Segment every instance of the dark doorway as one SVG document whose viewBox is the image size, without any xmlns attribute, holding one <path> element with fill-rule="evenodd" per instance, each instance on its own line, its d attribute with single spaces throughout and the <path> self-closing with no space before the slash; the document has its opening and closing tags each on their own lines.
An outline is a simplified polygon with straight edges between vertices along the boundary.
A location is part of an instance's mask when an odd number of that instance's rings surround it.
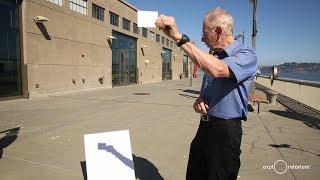
<svg viewBox="0 0 320 180">
<path fill-rule="evenodd" d="M 16 96 L 21 95 L 21 73 L 20 62 L 21 64 L 20 55 L 20 48 L 19 25 L 19 2 L 12 0 L 0 0 L 0 13 L 1 11 L 0 20 L 0 97 Z"/>
<path fill-rule="evenodd" d="M 171 50 L 164 48 L 163 49 L 161 54 L 162 58 L 162 80 L 168 80 L 172 79 L 171 74 Z"/>
<path fill-rule="evenodd" d="M 184 55 L 183 58 L 183 73 L 185 78 L 189 77 L 188 76 L 188 56 Z"/>
<path fill-rule="evenodd" d="M 137 51 L 136 39 L 134 38 L 121 33 L 117 32 L 114 31 L 111 35 L 117 38 L 112 40 L 112 85 L 115 86 L 121 86 L 125 85 L 134 84 L 136 83 L 136 67 L 137 69 L 136 62 L 136 49 Z"/>
</svg>

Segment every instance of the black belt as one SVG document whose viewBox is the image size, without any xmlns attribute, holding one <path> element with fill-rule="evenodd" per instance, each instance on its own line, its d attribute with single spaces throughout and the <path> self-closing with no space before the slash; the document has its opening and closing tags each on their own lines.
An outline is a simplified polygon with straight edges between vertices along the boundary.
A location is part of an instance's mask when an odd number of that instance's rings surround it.
<svg viewBox="0 0 320 180">
<path fill-rule="evenodd" d="M 238 118 L 224 119 L 215 117 L 210 115 L 206 115 L 202 114 L 201 117 L 201 121 L 204 122 L 218 123 L 222 123 L 233 122 L 240 123 L 241 125 L 241 120 L 243 120 L 242 118 Z"/>
</svg>

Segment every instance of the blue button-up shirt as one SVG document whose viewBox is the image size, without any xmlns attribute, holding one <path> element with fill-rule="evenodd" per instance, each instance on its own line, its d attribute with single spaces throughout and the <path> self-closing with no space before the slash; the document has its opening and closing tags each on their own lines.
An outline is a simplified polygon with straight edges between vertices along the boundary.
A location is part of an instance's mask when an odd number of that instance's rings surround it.
<svg viewBox="0 0 320 180">
<path fill-rule="evenodd" d="M 246 47 L 239 42 L 235 41 L 224 49 L 228 56 L 222 59 L 228 66 L 235 76 L 235 78 L 215 78 L 205 73 L 203 79 L 201 90 L 201 94 L 209 107 L 208 114 L 215 117 L 224 119 L 241 118 L 246 120 L 247 114 L 247 108 L 249 92 L 257 69 L 257 58 L 253 49 Z"/>
</svg>

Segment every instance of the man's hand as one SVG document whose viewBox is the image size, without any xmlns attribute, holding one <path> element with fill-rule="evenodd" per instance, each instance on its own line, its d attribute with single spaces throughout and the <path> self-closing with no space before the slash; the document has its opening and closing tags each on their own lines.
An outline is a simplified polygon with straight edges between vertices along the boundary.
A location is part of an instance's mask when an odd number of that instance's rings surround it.
<svg viewBox="0 0 320 180">
<path fill-rule="evenodd" d="M 176 41 L 180 40 L 182 37 L 182 35 L 180 34 L 178 29 L 174 18 L 169 16 L 161 15 L 160 15 L 155 24 L 161 30 L 167 35 L 172 38 Z"/>
<path fill-rule="evenodd" d="M 198 113 L 205 114 L 207 114 L 207 111 L 209 108 L 208 104 L 205 103 L 203 97 L 201 96 L 199 96 L 195 102 L 193 106 L 194 110 Z"/>
</svg>

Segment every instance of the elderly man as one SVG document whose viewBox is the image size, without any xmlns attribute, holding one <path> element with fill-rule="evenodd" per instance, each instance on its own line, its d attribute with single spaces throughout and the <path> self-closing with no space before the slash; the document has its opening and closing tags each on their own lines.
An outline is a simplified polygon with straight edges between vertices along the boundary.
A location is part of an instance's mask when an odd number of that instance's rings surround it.
<svg viewBox="0 0 320 180">
<path fill-rule="evenodd" d="M 237 179 L 237 175 L 240 167 L 240 149 L 242 133 L 241 120 L 247 120 L 247 108 L 249 91 L 257 68 L 257 58 L 253 50 L 244 46 L 234 39 L 233 34 L 233 19 L 231 15 L 221 8 L 215 8 L 206 14 L 203 23 L 203 29 L 202 40 L 210 49 L 209 53 L 204 52 L 191 43 L 187 35 L 181 34 L 178 29 L 174 18 L 162 15 L 157 20 L 156 25 L 166 34 L 177 41 L 177 45 L 182 48 L 192 61 L 205 72 L 203 79 L 200 95 L 193 105 L 194 110 L 201 115 L 200 124 L 196 135 L 191 144 L 186 177 L 187 180 L 204 180 L 208 179 L 213 180 L 232 180 Z"/>
</svg>

